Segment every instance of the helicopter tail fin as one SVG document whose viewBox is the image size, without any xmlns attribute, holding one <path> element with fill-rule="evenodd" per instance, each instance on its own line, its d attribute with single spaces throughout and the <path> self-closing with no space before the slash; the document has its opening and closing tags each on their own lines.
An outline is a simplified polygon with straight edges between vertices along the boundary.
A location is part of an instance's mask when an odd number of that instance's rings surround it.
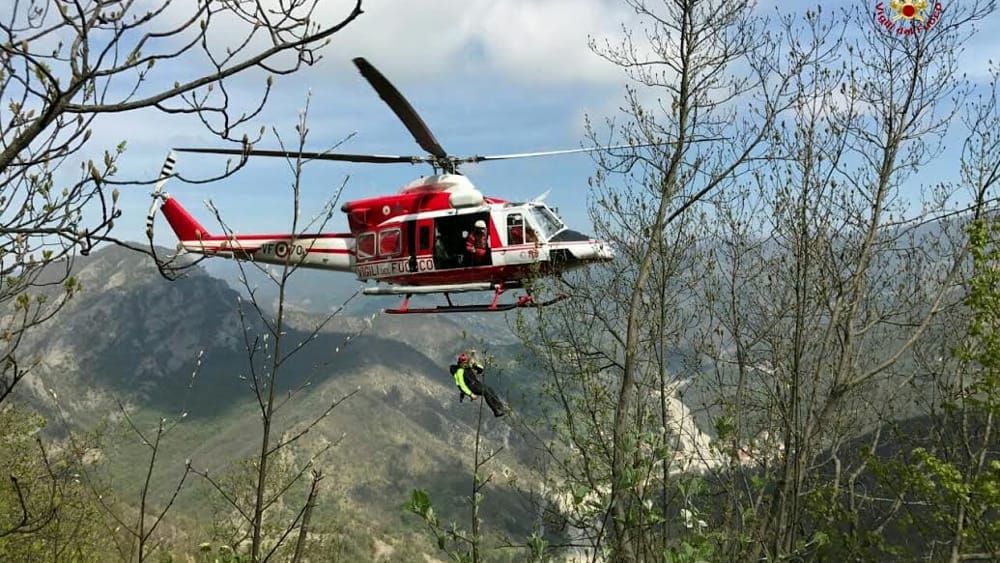
<svg viewBox="0 0 1000 563">
<path fill-rule="evenodd" d="M 193 241 L 206 239 L 211 237 L 210 233 L 185 209 L 173 198 L 168 195 L 165 195 L 161 210 L 171 227 L 180 241 Z"/>
</svg>

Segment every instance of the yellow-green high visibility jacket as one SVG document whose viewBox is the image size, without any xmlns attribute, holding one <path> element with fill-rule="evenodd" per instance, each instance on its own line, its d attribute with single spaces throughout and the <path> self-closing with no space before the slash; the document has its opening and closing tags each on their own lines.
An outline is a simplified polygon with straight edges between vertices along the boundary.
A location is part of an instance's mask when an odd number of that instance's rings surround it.
<svg viewBox="0 0 1000 563">
<path fill-rule="evenodd" d="M 463 393 L 469 396 L 474 396 L 474 394 L 467 385 L 464 378 L 466 368 L 459 366 L 454 366 L 453 372 L 455 381 L 456 384 Z M 469 367 L 475 372 L 483 373 L 483 367 L 477 364 L 470 364 Z"/>
</svg>

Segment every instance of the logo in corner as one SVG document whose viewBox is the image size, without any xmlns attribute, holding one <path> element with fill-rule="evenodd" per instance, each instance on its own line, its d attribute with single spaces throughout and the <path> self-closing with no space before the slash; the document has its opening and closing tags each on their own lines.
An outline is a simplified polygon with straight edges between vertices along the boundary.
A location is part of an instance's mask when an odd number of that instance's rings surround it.
<svg viewBox="0 0 1000 563">
<path fill-rule="evenodd" d="M 927 8 L 927 4 L 926 0 L 921 0 L 917 2 L 902 2 L 894 0 L 889 3 L 890 9 L 896 13 L 892 18 L 892 22 L 901 19 L 914 20 L 925 23 L 926 19 L 923 13 Z"/>
<path fill-rule="evenodd" d="M 879 24 L 886 29 L 899 35 L 910 35 L 931 29 L 938 21 L 944 8 L 940 2 L 934 4 L 933 8 L 928 15 L 929 3 L 925 0 L 910 1 L 892 0 L 888 4 L 888 12 L 883 2 L 879 2 L 876 6 L 876 17 Z"/>
</svg>

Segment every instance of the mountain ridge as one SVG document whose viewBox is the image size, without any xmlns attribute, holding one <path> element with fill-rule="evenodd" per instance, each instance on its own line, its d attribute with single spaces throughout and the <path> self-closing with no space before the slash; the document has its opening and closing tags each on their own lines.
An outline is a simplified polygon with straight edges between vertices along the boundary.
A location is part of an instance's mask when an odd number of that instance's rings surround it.
<svg viewBox="0 0 1000 563">
<path fill-rule="evenodd" d="M 260 448 L 260 408 L 249 389 L 250 371 L 245 343 L 269 334 L 262 323 L 248 320 L 244 327 L 236 308 L 248 301 L 229 285 L 196 265 L 181 280 L 163 280 L 148 257 L 112 246 L 77 261 L 72 270 L 83 288 L 54 319 L 31 335 L 23 350 L 42 359 L 37 371 L 24 382 L 39 404 L 77 428 L 90 429 L 102 420 L 120 423 L 119 402 L 125 405 L 134 424 L 153 429 L 160 419 L 178 423 L 161 456 L 154 498 L 165 498 L 187 460 L 211 474 L 227 471 L 235 461 L 252 457 Z M 395 526 L 415 527 L 415 519 L 402 517 L 399 507 L 415 487 L 429 490 L 443 518 L 464 518 L 472 477 L 470 468 L 479 403 L 460 403 L 446 366 L 456 351 L 472 345 L 461 324 L 432 316 L 337 316 L 315 336 L 310 329 L 321 315 L 292 309 L 283 338 L 287 350 L 306 342 L 287 362 L 277 388 L 280 407 L 275 420 L 274 435 L 287 437 L 308 428 L 289 455 L 301 462 L 327 444 L 338 444 L 319 460 L 327 477 L 321 512 L 331 510 L 353 514 L 391 535 Z M 526 485 L 532 480 L 523 462 L 527 446 L 503 419 L 495 421 L 487 409 L 483 439 L 484 450 L 504 450 L 489 467 Z M 118 483 L 139 483 L 148 450 L 127 429 L 118 433 L 101 455 L 109 475 Z M 531 519 L 512 484 L 499 480 L 489 486 L 493 509 L 484 512 L 484 520 L 510 534 L 524 534 Z M 204 490 L 192 488 L 181 495 L 177 508 L 208 519 Z M 333 402 L 353 393 L 326 416 L 321 416 Z"/>
</svg>

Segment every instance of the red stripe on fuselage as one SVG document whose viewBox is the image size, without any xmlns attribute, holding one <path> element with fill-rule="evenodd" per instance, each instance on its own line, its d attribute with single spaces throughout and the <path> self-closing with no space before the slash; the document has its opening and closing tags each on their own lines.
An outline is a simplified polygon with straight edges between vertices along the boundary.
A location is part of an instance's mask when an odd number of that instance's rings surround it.
<svg viewBox="0 0 1000 563">
<path fill-rule="evenodd" d="M 255 246 L 242 245 L 238 239 L 236 243 L 216 246 L 207 246 L 203 251 L 207 253 L 220 252 L 230 252 L 237 251 L 249 253 L 253 253 L 258 251 L 263 247 L 259 245 Z M 349 255 L 354 253 L 350 249 L 342 248 L 309 248 L 305 248 L 306 253 L 314 252 L 328 254 L 345 254 Z M 217 242 L 214 240 L 208 239 L 201 242 Z M 222 239 L 225 241 L 231 240 L 229 239 Z"/>
<path fill-rule="evenodd" d="M 322 233 L 320 234 L 301 234 L 297 235 L 285 234 L 245 234 L 227 236 L 225 235 L 216 235 L 202 238 L 202 240 L 209 241 L 219 241 L 235 239 L 238 240 L 265 240 L 274 239 L 278 241 L 282 240 L 287 241 L 291 240 L 300 241 L 304 239 L 353 239 L 354 235 L 347 233 Z"/>
</svg>

